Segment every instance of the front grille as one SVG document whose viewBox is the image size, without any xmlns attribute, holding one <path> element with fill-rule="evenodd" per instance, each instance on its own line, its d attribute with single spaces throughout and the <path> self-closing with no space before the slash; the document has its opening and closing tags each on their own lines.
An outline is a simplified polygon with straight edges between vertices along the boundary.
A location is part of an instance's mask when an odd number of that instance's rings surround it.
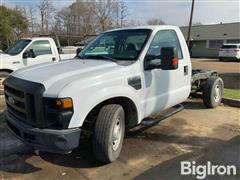
<svg viewBox="0 0 240 180">
<path fill-rule="evenodd" d="M 24 94 L 24 92 L 18 90 L 5 85 L 5 89 L 4 90 L 5 94 L 5 98 L 8 110 L 9 113 L 13 115 L 19 119 L 23 121 L 25 121 L 27 117 L 26 108 L 26 102 Z"/>
<path fill-rule="evenodd" d="M 44 124 L 43 120 L 42 95 L 44 90 L 45 90 L 43 85 L 38 83 L 33 82 L 20 79 L 10 76 L 5 80 L 4 85 L 4 90 L 7 107 L 8 113 L 10 114 L 17 119 L 27 124 L 37 127 L 43 127 Z"/>
<path fill-rule="evenodd" d="M 7 86 L 5 85 L 4 89 L 5 87 L 5 91 L 10 92 L 8 93 L 14 94 L 19 97 L 22 98 L 24 98 L 24 92 L 18 90 Z"/>
</svg>

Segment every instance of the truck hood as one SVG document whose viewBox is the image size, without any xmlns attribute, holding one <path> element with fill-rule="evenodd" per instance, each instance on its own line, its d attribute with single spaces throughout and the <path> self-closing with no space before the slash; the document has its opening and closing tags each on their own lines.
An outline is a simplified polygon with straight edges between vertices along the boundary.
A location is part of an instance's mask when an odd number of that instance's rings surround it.
<svg viewBox="0 0 240 180">
<path fill-rule="evenodd" d="M 94 76 L 96 77 L 103 74 L 107 72 L 114 71 L 119 68 L 124 67 L 116 64 L 117 63 L 100 60 L 95 60 L 89 59 L 85 60 L 73 59 L 75 60 L 64 61 L 57 63 L 46 63 L 38 65 L 32 66 L 18 70 L 13 73 L 12 72 L 12 76 L 26 80 L 40 83 L 44 85 L 46 89 L 50 88 L 53 84 L 61 84 L 61 88 L 77 79 L 83 79 L 90 78 Z"/>
<path fill-rule="evenodd" d="M 3 59 L 11 57 L 9 54 L 4 53 L 0 53 L 0 60 Z"/>
</svg>

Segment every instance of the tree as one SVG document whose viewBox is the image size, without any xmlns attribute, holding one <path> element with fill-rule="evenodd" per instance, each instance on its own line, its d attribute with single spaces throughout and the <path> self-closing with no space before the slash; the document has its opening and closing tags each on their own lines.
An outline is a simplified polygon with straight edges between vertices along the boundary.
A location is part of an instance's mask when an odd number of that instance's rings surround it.
<svg viewBox="0 0 240 180">
<path fill-rule="evenodd" d="M 148 25 L 162 25 L 166 24 L 162 19 L 152 18 L 151 20 L 150 18 L 147 22 Z"/>
<path fill-rule="evenodd" d="M 72 40 L 71 39 L 66 37 L 74 36 L 74 37 L 78 36 L 80 39 L 86 35 L 91 35 L 96 34 L 110 28 L 121 27 L 128 25 L 128 18 L 127 20 L 128 11 L 127 7 L 123 0 L 87 0 L 83 1 L 81 0 L 77 0 L 69 6 L 62 9 L 57 12 L 54 18 L 54 32 L 63 35 L 65 35 L 64 42 L 70 42 L 76 41 L 77 37 Z"/>
<path fill-rule="evenodd" d="M 35 9 L 34 10 L 33 6 L 29 6 L 28 8 L 27 19 L 28 17 L 29 26 L 31 27 L 29 27 L 31 30 L 32 36 L 34 33 L 34 31 L 36 24 Z"/>
<path fill-rule="evenodd" d="M 118 2 L 118 6 L 117 9 L 118 7 L 117 13 L 119 13 L 119 14 L 118 16 L 120 20 L 120 27 L 124 27 L 126 25 L 127 21 L 128 12 L 128 8 L 123 0 L 122 0 Z M 117 26 L 119 26 L 119 25 L 117 22 Z M 118 21 L 118 17 L 117 19 L 117 21 Z"/>
<path fill-rule="evenodd" d="M 41 20 L 41 30 L 43 34 L 47 34 L 49 30 L 49 23 L 51 19 L 51 16 L 54 11 L 54 6 L 53 8 L 52 1 L 50 0 L 42 0 L 38 6 L 39 12 L 40 10 Z"/>
<path fill-rule="evenodd" d="M 5 47 L 9 47 L 10 44 L 21 37 L 23 34 L 27 32 L 28 24 L 27 18 L 23 16 L 21 11 L 17 9 L 10 9 L 4 6 L 0 6 L 0 32 L 1 44 Z"/>
<path fill-rule="evenodd" d="M 104 31 L 111 26 L 112 26 L 112 17 L 116 8 L 116 0 L 100 0 L 95 2 L 95 14 L 97 18 L 98 22 L 100 26 L 100 31 Z"/>
</svg>

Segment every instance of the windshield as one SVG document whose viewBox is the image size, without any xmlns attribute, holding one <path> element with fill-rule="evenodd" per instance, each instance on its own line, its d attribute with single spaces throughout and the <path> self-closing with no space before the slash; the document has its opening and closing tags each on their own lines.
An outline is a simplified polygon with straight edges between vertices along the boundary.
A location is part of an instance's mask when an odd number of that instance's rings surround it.
<svg viewBox="0 0 240 180">
<path fill-rule="evenodd" d="M 110 59 L 118 61 L 119 60 L 137 60 L 137 59 L 141 52 L 150 34 L 151 30 L 147 29 L 137 29 L 133 30 L 121 30 L 103 33 L 86 47 L 78 56 L 83 59 L 92 59 L 90 58 L 97 59 Z"/>
<path fill-rule="evenodd" d="M 31 41 L 32 40 L 23 39 L 21 40 L 20 40 L 15 43 L 6 50 L 5 53 L 9 54 L 10 55 L 15 55 L 20 53 Z"/>
</svg>

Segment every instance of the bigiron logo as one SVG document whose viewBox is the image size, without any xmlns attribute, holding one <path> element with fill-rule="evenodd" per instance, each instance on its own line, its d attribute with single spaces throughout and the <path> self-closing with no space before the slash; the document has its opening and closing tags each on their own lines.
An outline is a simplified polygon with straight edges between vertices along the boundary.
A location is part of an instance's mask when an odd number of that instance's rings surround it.
<svg viewBox="0 0 240 180">
<path fill-rule="evenodd" d="M 223 176 L 224 175 L 233 176 L 237 174 L 237 169 L 235 165 L 214 165 L 209 161 L 204 165 L 197 165 L 195 161 L 190 162 L 188 161 L 181 161 L 181 175 L 193 175 L 197 178 L 195 179 L 204 179 L 208 176 L 212 176 L 217 175 Z"/>
</svg>

